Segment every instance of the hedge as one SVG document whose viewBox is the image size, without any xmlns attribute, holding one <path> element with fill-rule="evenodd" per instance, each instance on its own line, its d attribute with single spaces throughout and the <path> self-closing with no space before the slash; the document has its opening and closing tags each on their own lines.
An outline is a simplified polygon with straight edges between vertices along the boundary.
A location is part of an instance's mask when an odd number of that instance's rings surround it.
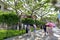
<svg viewBox="0 0 60 40">
<path fill-rule="evenodd" d="M 20 19 L 19 18 L 16 14 L 10 13 L 12 14 L 7 13 L 9 14 L 1 14 L 0 17 L 0 23 L 5 23 L 9 25 L 10 24 L 17 24 Z"/>
<path fill-rule="evenodd" d="M 21 35 L 27 32 L 24 30 L 19 30 L 21 31 L 17 30 L 0 30 L 0 40 L 4 40 L 3 39 L 15 36 Z"/>
<path fill-rule="evenodd" d="M 40 25 L 44 25 L 45 23 L 46 22 L 39 20 L 41 21 L 37 20 L 33 20 L 32 18 L 24 18 L 26 19 L 22 19 L 22 23 L 24 24 L 28 24 L 33 25 L 33 24 Z"/>
<path fill-rule="evenodd" d="M 25 34 L 26 32 L 26 30 L 22 29 L 24 30 L 0 30 L 0 40 L 3 40 L 7 38 L 16 36 Z M 35 28 L 31 28 L 31 31 L 35 30 L 33 29 Z M 37 28 L 38 31 L 40 28 Z"/>
<path fill-rule="evenodd" d="M 26 19 L 22 19 L 22 23 L 25 24 L 31 24 L 29 25 L 34 24 L 34 20 L 31 18 L 24 18 Z"/>
</svg>

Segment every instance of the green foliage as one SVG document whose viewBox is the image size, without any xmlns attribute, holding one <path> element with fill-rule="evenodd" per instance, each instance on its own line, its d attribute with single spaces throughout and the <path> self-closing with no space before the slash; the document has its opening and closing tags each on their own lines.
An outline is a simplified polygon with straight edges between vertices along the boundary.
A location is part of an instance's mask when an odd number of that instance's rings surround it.
<svg viewBox="0 0 60 40">
<path fill-rule="evenodd" d="M 0 40 L 3 40 L 7 38 L 16 36 L 25 34 L 26 32 L 24 29 L 22 30 L 0 30 Z M 31 32 L 32 31 L 35 29 L 31 28 Z M 39 28 L 36 29 L 39 30 Z"/>
<path fill-rule="evenodd" d="M 45 25 L 46 23 L 47 22 L 41 21 L 40 20 L 40 24 Z"/>
<path fill-rule="evenodd" d="M 0 40 L 4 40 L 3 39 L 15 36 L 24 34 L 25 32 L 26 34 L 25 30 L 19 30 L 21 31 L 17 30 L 0 30 Z"/>
<path fill-rule="evenodd" d="M 12 9 L 15 9 L 13 11 L 17 10 L 18 11 L 18 10 L 21 10 L 23 13 L 26 13 L 26 14 L 33 14 L 33 12 L 36 12 L 37 11 L 36 15 L 43 14 L 43 13 L 40 13 L 38 14 L 39 11 L 41 11 L 40 8 L 48 7 L 49 9 L 50 7 L 47 6 L 52 6 L 48 4 L 50 2 L 50 0 L 17 0 L 17 1 L 14 1 L 14 0 L 8 0 L 2 3 L 6 3 L 5 5 L 8 5 L 8 8 L 11 7 Z M 44 4 L 48 4 L 48 5 L 44 5 Z M 48 11 L 47 8 L 45 8 Z M 14 2 L 14 4 L 12 4 Z M 44 13 L 45 11 L 43 11 Z M 32 11 L 32 10 L 34 10 Z M 10 3 L 9 2 L 10 2 Z M 9 4 L 8 4 L 9 3 Z M 29 12 L 28 12 L 29 11 Z M 17 13 L 16 14 L 17 14 Z M 35 13 L 34 14 L 35 14 Z"/>
<path fill-rule="evenodd" d="M 24 18 L 26 19 L 22 19 L 22 23 L 27 24 L 34 24 L 34 20 L 31 18 Z"/>
<path fill-rule="evenodd" d="M 9 24 L 7 23 L 11 24 L 15 24 L 18 23 L 19 19 L 17 15 L 11 14 L 7 15 L 5 15 L 6 23 Z"/>
<path fill-rule="evenodd" d="M 22 23 L 27 24 L 34 25 L 32 24 L 40 25 L 44 25 L 45 23 L 45 22 L 37 20 L 33 20 L 32 18 L 24 18 L 26 19 L 22 19 Z"/>
<path fill-rule="evenodd" d="M 57 2 L 57 0 L 52 0 L 51 2 L 54 6 Z"/>
<path fill-rule="evenodd" d="M 12 12 L 8 13 L 3 13 L 3 11 L 0 15 L 0 23 L 5 23 L 9 25 L 10 24 L 17 24 L 19 20 L 19 18 L 16 14 Z"/>
<path fill-rule="evenodd" d="M 48 3 L 52 0 L 45 0 L 46 3 Z"/>
<path fill-rule="evenodd" d="M 16 5 L 16 9 L 18 9 L 23 8 L 23 7 L 22 3 L 23 4 L 20 0 Z"/>
<path fill-rule="evenodd" d="M 44 25 L 45 23 L 45 22 L 40 20 L 40 21 L 37 20 L 35 21 L 36 25 Z"/>
<path fill-rule="evenodd" d="M 3 37 L 6 37 L 6 30 L 0 30 L 0 40 L 3 40 Z"/>
<path fill-rule="evenodd" d="M 36 20 L 35 21 L 36 25 L 40 25 L 40 21 Z"/>
<path fill-rule="evenodd" d="M 43 0 L 38 0 L 40 2 Z"/>
<path fill-rule="evenodd" d="M 54 14 L 49 14 L 48 16 L 50 17 L 45 16 L 44 15 L 43 20 L 53 20 L 51 21 L 56 22 L 57 18 L 57 12 L 54 12 Z"/>
</svg>

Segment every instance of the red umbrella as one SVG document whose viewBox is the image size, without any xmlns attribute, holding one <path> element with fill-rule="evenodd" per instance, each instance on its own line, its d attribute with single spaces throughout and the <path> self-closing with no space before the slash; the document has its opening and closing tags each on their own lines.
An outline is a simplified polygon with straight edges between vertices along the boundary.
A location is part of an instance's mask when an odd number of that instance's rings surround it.
<svg viewBox="0 0 60 40">
<path fill-rule="evenodd" d="M 46 25 L 50 27 L 55 27 L 55 24 L 51 22 L 48 22 Z"/>
<path fill-rule="evenodd" d="M 50 22 L 49 22 L 47 23 L 45 24 L 48 25 L 49 25 Z"/>
</svg>

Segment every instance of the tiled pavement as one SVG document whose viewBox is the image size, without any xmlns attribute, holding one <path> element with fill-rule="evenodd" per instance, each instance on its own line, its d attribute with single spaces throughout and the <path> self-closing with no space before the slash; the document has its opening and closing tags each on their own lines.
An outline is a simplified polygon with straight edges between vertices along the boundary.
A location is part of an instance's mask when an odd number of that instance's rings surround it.
<svg viewBox="0 0 60 40">
<path fill-rule="evenodd" d="M 32 32 L 31 31 L 31 36 L 27 36 L 27 34 L 21 35 L 23 36 L 18 36 L 6 39 L 4 40 L 60 40 L 60 37 L 55 37 L 60 35 L 55 34 L 55 36 L 53 36 L 49 37 L 48 35 L 44 36 L 43 35 L 42 31 L 40 30 L 36 31 L 36 33 Z"/>
</svg>

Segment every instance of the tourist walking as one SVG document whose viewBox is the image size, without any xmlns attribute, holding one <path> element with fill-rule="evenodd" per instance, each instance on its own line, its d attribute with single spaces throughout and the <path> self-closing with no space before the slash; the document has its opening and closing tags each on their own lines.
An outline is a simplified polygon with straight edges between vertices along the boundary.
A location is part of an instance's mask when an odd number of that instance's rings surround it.
<svg viewBox="0 0 60 40">
<path fill-rule="evenodd" d="M 36 26 L 37 25 L 33 24 L 34 29 L 34 33 L 36 33 Z"/>
<path fill-rule="evenodd" d="M 26 30 L 27 35 L 30 36 L 31 34 L 30 25 L 27 25 Z"/>
<path fill-rule="evenodd" d="M 53 36 L 53 31 L 52 30 L 55 26 L 55 24 L 51 21 L 46 24 L 47 26 L 47 31 L 49 36 Z"/>
<path fill-rule="evenodd" d="M 43 28 L 45 36 L 47 32 L 46 31 L 46 25 L 44 23 Z"/>
</svg>

